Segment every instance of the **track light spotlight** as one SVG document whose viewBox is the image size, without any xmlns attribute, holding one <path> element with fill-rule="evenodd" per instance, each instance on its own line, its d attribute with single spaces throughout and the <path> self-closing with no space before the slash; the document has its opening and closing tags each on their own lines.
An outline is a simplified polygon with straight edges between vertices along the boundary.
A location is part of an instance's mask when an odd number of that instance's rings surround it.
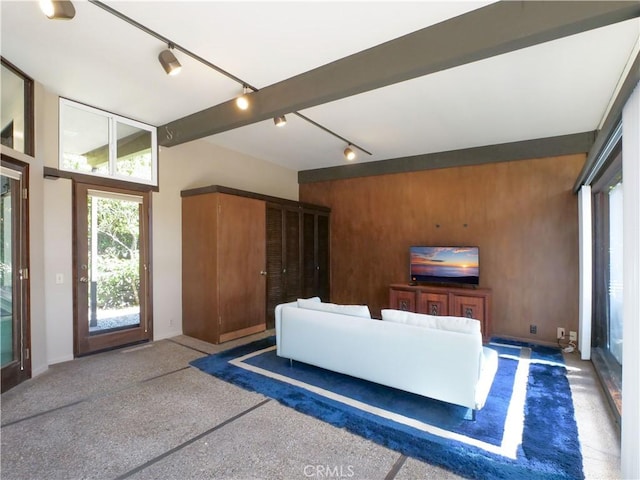
<svg viewBox="0 0 640 480">
<path fill-rule="evenodd" d="M 248 93 L 250 92 L 249 88 L 245 85 L 243 85 L 243 91 L 242 95 L 241 95 L 236 98 L 236 106 L 241 110 L 247 110 L 249 106 Z"/>
<path fill-rule="evenodd" d="M 281 115 L 281 116 L 274 117 L 274 124 L 279 127 L 286 125 L 287 121 L 285 115 Z"/>
<path fill-rule="evenodd" d="M 67 0 L 40 0 L 39 4 L 42 11 L 49 19 L 59 19 L 68 20 L 74 18 L 76 11 L 71 1 Z"/>
<path fill-rule="evenodd" d="M 168 49 L 164 50 L 159 54 L 158 58 L 163 68 L 167 74 L 173 76 L 178 74 L 181 70 L 181 65 L 171 50 L 174 47 L 169 43 Z"/>
<path fill-rule="evenodd" d="M 344 151 L 344 155 L 347 160 L 350 161 L 354 160 L 356 158 L 356 154 L 354 150 L 351 148 L 351 144 L 350 143 Z"/>
</svg>

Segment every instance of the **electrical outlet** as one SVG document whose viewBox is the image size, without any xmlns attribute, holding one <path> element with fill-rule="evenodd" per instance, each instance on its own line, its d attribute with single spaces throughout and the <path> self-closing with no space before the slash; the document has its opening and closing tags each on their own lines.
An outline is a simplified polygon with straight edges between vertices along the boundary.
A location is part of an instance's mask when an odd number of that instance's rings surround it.
<svg viewBox="0 0 640 480">
<path fill-rule="evenodd" d="M 557 327 L 557 339 L 564 339 L 565 335 L 565 328 L 561 327 Z"/>
<path fill-rule="evenodd" d="M 530 334 L 537 334 L 537 326 L 533 324 L 531 324 L 530 327 Z"/>
<path fill-rule="evenodd" d="M 570 341 L 575 342 L 577 342 L 577 332 L 573 331 L 570 331 L 569 333 L 569 337 Z"/>
</svg>

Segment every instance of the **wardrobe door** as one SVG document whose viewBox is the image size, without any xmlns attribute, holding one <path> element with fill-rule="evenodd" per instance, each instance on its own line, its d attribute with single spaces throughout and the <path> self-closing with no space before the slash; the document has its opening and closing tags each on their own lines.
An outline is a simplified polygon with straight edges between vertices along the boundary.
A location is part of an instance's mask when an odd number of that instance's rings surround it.
<svg viewBox="0 0 640 480">
<path fill-rule="evenodd" d="M 218 221 L 217 229 L 218 235 L 218 294 L 220 299 L 219 314 L 220 342 L 263 331 L 266 327 L 265 314 L 266 292 L 266 250 L 265 201 L 225 194 L 219 194 Z"/>
<path fill-rule="evenodd" d="M 325 214 L 318 214 L 316 217 L 316 242 L 317 246 L 316 251 L 316 261 L 317 281 L 316 288 L 317 294 L 324 301 L 329 301 L 330 293 L 330 222 L 329 215 Z"/>
<path fill-rule="evenodd" d="M 283 274 L 284 280 L 284 302 L 293 301 L 302 297 L 302 285 L 301 266 L 302 262 L 301 251 L 301 242 L 300 213 L 298 209 L 284 208 L 285 225 L 284 250 L 283 258 L 284 264 Z"/>
<path fill-rule="evenodd" d="M 182 300 L 183 334 L 212 343 L 219 343 L 218 316 L 217 234 L 216 236 L 218 197 L 214 194 L 208 194 L 182 197 Z"/>
<path fill-rule="evenodd" d="M 315 221 L 315 215 L 311 212 L 305 211 L 303 215 L 303 297 L 307 298 L 315 296 L 317 280 L 315 253 L 316 232 Z"/>
<path fill-rule="evenodd" d="M 303 215 L 303 288 L 304 297 L 318 296 L 324 301 L 329 301 L 330 297 L 330 248 L 329 244 L 330 234 L 329 215 L 321 212 L 305 211 Z"/>
<path fill-rule="evenodd" d="M 277 205 L 267 204 L 266 211 L 266 313 L 267 328 L 275 328 L 275 308 L 278 304 L 283 303 L 284 296 L 283 261 L 283 212 L 281 206 Z"/>
</svg>

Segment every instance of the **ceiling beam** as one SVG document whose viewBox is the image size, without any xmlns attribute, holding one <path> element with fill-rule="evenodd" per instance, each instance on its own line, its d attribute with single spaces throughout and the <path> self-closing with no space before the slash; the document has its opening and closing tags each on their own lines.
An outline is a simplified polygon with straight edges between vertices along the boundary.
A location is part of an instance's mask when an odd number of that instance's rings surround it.
<svg viewBox="0 0 640 480">
<path fill-rule="evenodd" d="M 297 183 L 301 184 L 382 175 L 394 174 L 455 167 L 463 167 L 536 158 L 558 157 L 575 154 L 585 154 L 592 147 L 596 132 L 584 132 L 574 134 L 520 141 L 441 152 L 431 153 L 371 162 L 351 163 L 346 165 L 299 171 Z"/>
<path fill-rule="evenodd" d="M 250 94 L 251 108 L 241 112 L 231 100 L 171 122 L 158 128 L 158 137 L 161 146 L 173 146 L 286 114 L 469 63 L 630 19 L 640 17 L 640 1 L 570 1 L 501 1 L 450 19 L 322 66 L 266 87 Z"/>
</svg>

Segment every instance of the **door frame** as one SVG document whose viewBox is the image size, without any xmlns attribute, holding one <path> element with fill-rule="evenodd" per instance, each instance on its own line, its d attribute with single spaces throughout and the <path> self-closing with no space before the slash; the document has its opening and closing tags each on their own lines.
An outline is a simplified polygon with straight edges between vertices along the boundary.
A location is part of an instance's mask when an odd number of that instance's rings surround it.
<svg viewBox="0 0 640 480">
<path fill-rule="evenodd" d="M 14 348 L 19 349 L 19 358 L 1 369 L 1 391 L 3 392 L 32 377 L 31 354 L 30 313 L 30 280 L 29 276 L 30 262 L 29 248 L 30 244 L 29 213 L 29 165 L 6 155 L 1 154 L 1 165 L 6 168 L 20 172 L 21 191 L 19 201 L 21 209 L 20 216 L 19 233 L 12 228 L 12 242 L 20 249 L 18 253 L 20 266 L 19 271 L 13 281 L 19 280 L 19 292 L 13 291 L 13 303 L 17 303 L 21 318 L 18 322 L 19 326 L 19 336 L 17 341 L 14 340 Z"/>
<path fill-rule="evenodd" d="M 73 308 L 74 340 L 74 356 L 78 357 L 124 346 L 153 340 L 153 314 L 151 262 L 152 255 L 151 248 L 152 243 L 151 234 L 151 195 L 150 191 L 131 190 L 126 188 L 109 187 L 98 184 L 85 183 L 74 181 L 73 196 Z M 87 197 L 89 190 L 141 197 L 142 201 L 141 207 L 142 211 L 140 229 L 140 325 L 136 327 L 92 335 L 88 334 L 88 323 L 81 315 L 81 310 L 89 311 L 84 308 L 82 298 L 87 298 L 88 293 L 87 289 L 89 284 L 79 281 L 82 276 L 81 267 L 83 263 L 79 257 L 88 255 L 86 234 L 88 230 L 87 219 Z"/>
</svg>

